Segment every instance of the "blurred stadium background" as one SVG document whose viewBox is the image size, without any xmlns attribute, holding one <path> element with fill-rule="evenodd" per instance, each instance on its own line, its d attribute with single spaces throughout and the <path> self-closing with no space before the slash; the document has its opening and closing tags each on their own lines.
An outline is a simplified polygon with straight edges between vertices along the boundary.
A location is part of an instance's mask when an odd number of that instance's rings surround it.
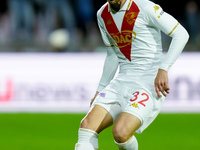
<svg viewBox="0 0 200 150">
<path fill-rule="evenodd" d="M 70 150 L 74 149 L 74 145 L 77 141 L 77 131 L 81 120 L 89 108 L 89 102 L 95 92 L 102 71 L 105 55 L 104 46 L 96 22 L 96 12 L 107 0 L 96 1 L 92 0 L 1 0 L 0 3 L 0 105 L 0 150 Z M 200 131 L 199 127 L 200 121 L 200 72 L 199 68 L 200 60 L 200 0 L 184 0 L 176 2 L 171 0 L 153 0 L 162 6 L 164 10 L 174 16 L 188 31 L 190 35 L 190 40 L 178 60 L 170 70 L 169 73 L 171 92 L 167 98 L 163 107 L 162 112 L 151 126 L 141 135 L 136 135 L 139 141 L 140 146 L 140 150 L 169 150 L 200 150 Z M 100 139 L 100 150 L 113 150 L 118 148 L 114 144 L 111 132 L 111 127 L 101 134 Z M 162 33 L 164 51 L 167 51 L 171 39 Z"/>
</svg>

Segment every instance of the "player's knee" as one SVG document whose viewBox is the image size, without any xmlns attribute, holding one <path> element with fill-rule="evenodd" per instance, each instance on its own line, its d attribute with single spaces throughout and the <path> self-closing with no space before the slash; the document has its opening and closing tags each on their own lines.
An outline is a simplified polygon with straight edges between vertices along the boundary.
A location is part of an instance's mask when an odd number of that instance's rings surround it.
<svg viewBox="0 0 200 150">
<path fill-rule="evenodd" d="M 89 120 L 86 118 L 82 119 L 82 120 L 80 124 L 80 128 L 88 128 L 89 126 Z"/>
<path fill-rule="evenodd" d="M 125 128 L 121 127 L 116 127 L 114 126 L 112 131 L 115 141 L 119 143 L 123 143 L 129 140 L 129 138 L 133 135 L 130 135 L 129 130 L 128 132 Z"/>
</svg>

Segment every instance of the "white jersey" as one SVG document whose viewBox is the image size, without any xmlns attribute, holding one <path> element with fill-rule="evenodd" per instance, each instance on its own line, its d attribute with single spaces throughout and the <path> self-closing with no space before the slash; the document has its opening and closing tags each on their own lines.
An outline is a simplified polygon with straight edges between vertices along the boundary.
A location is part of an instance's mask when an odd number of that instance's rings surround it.
<svg viewBox="0 0 200 150">
<path fill-rule="evenodd" d="M 119 76 L 123 76 L 128 75 L 134 80 L 138 80 L 142 75 L 145 80 L 153 79 L 156 75 L 158 68 L 166 70 L 166 72 L 175 61 L 181 52 L 186 43 L 188 39 L 187 33 L 183 27 L 179 24 L 179 22 L 170 15 L 163 11 L 161 7 L 154 3 L 147 0 L 126 0 L 126 1 L 122 8 L 118 12 L 114 12 L 110 7 L 108 2 L 101 7 L 97 14 L 97 17 L 99 26 L 103 40 L 107 48 L 107 57 L 105 62 L 104 71 L 99 85 L 98 90 L 99 91 L 107 86 L 114 75 L 119 64 L 120 70 Z M 163 60 L 162 53 L 161 35 L 160 31 L 162 31 L 168 35 L 175 37 L 170 47 L 167 57 Z M 151 77 L 146 79 L 145 76 Z M 174 33 L 176 29 L 178 33 Z M 182 39 L 179 38 L 181 35 Z M 176 38 L 178 41 L 175 42 Z M 181 39 L 182 44 L 180 43 Z"/>
</svg>

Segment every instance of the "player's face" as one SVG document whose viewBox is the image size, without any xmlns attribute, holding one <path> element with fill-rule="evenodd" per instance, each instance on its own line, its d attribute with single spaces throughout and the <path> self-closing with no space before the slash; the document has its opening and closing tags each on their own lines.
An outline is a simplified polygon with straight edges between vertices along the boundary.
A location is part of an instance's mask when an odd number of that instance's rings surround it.
<svg viewBox="0 0 200 150">
<path fill-rule="evenodd" d="M 106 0 L 112 5 L 119 3 L 119 2 L 123 0 Z"/>
</svg>

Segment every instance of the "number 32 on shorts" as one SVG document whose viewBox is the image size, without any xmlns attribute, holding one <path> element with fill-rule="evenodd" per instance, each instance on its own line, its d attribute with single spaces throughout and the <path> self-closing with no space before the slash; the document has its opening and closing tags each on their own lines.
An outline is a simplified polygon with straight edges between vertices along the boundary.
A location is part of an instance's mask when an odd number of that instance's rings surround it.
<svg viewBox="0 0 200 150">
<path fill-rule="evenodd" d="M 135 102 L 130 105 L 131 106 L 132 106 L 136 108 L 139 108 L 138 104 L 143 106 L 146 107 L 145 102 L 149 100 L 149 95 L 146 93 L 141 92 L 141 93 L 138 91 L 137 91 L 133 93 L 133 97 L 134 95 L 133 99 L 130 99 L 131 102 Z"/>
</svg>

